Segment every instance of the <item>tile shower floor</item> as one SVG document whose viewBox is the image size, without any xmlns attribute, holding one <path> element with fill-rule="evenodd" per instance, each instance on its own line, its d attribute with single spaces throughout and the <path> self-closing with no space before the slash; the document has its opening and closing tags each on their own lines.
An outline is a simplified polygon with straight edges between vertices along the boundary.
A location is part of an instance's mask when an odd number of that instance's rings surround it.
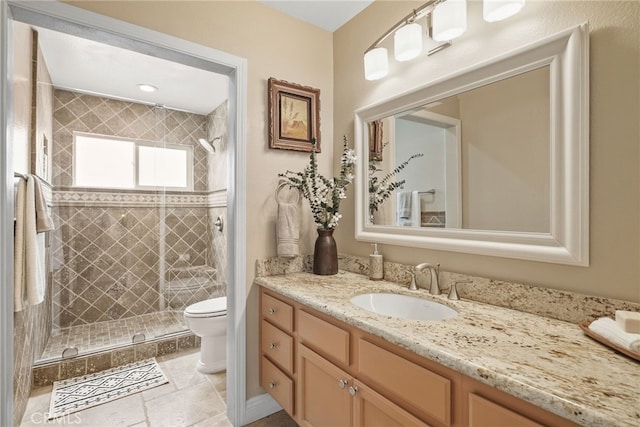
<svg viewBox="0 0 640 427">
<path fill-rule="evenodd" d="M 163 356 L 156 359 L 170 382 L 164 385 L 84 410 L 47 423 L 43 421 L 49 408 L 52 386 L 33 389 L 20 427 L 32 427 L 38 425 L 75 425 L 85 427 L 115 427 L 119 426 L 140 427 L 205 427 L 232 426 L 226 416 L 226 373 L 202 374 L 195 369 L 199 356 L 199 348 Z M 248 425 L 252 427 L 294 427 L 297 425 L 282 411 Z"/>
<path fill-rule="evenodd" d="M 39 361 L 43 361 L 60 358 L 64 350 L 69 347 L 76 347 L 80 355 L 124 345 L 131 344 L 134 334 L 143 333 L 147 340 L 186 330 L 188 329 L 183 317 L 182 311 L 163 311 L 121 319 L 91 324 L 74 326 L 52 331 L 51 335 Z"/>
</svg>

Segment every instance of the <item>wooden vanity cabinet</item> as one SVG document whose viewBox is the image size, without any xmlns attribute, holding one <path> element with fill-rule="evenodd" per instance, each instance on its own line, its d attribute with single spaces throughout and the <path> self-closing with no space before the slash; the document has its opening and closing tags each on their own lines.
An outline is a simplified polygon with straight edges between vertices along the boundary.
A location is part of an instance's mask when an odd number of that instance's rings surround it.
<svg viewBox="0 0 640 427">
<path fill-rule="evenodd" d="M 282 407 L 290 416 L 295 417 L 295 341 L 293 336 L 294 328 L 294 309 L 293 305 L 262 292 L 260 292 L 260 325 L 259 329 L 260 343 L 260 384 Z"/>
<path fill-rule="evenodd" d="M 427 427 L 428 425 L 402 408 L 353 377 L 304 345 L 299 345 L 299 369 L 297 395 L 298 409 L 298 423 L 303 426 L 326 427 L 342 426 L 369 427 Z"/>
<path fill-rule="evenodd" d="M 260 344 L 260 385 L 274 397 L 299 425 L 307 427 L 391 427 L 395 426 L 424 427 L 493 427 L 576 426 L 569 421 L 422 357 L 275 293 L 261 287 L 260 298 L 261 311 Z"/>
</svg>

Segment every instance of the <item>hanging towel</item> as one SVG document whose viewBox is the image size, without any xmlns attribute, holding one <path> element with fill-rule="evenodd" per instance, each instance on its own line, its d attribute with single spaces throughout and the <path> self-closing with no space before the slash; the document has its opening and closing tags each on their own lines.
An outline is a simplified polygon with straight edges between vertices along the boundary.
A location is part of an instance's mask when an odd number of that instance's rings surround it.
<svg viewBox="0 0 640 427">
<path fill-rule="evenodd" d="M 31 177 L 34 181 L 34 188 L 36 220 L 36 229 L 37 233 L 40 233 L 54 230 L 54 225 L 52 220 L 48 213 L 47 208 L 46 202 L 44 196 L 40 179 L 32 175 Z"/>
<path fill-rule="evenodd" d="M 295 203 L 280 200 L 279 195 L 279 191 L 286 184 L 280 184 L 276 191 L 276 199 L 278 203 L 276 232 L 277 246 L 277 253 L 278 257 L 291 258 L 299 255 L 299 237 L 300 231 L 299 210 L 298 206 L 299 202 L 299 192 L 296 192 L 298 198 Z"/>
<path fill-rule="evenodd" d="M 420 195 L 418 191 L 402 191 L 397 193 L 397 215 L 396 224 L 400 226 L 419 227 L 421 222 L 421 210 Z"/>
<path fill-rule="evenodd" d="M 36 209 L 36 188 L 38 178 L 29 174 L 26 179 L 20 179 L 16 189 L 15 208 L 14 253 L 14 311 L 22 311 L 27 304 L 34 305 L 41 303 L 44 299 L 45 288 L 44 243 L 43 235 L 38 236 L 37 232 Z M 42 225 L 47 226 L 45 218 Z M 46 205 L 41 208 L 46 212 Z"/>
<path fill-rule="evenodd" d="M 412 200 L 410 191 L 401 191 L 397 193 L 397 215 L 399 219 L 409 219 L 411 216 L 411 206 Z"/>
</svg>

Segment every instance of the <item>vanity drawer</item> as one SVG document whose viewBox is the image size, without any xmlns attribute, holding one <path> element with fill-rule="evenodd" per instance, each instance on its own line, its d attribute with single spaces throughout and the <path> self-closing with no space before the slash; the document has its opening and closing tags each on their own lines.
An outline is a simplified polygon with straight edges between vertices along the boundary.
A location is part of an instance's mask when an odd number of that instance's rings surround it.
<svg viewBox="0 0 640 427">
<path fill-rule="evenodd" d="M 393 396 L 399 401 L 409 405 L 407 409 L 424 414 L 441 425 L 447 426 L 451 425 L 452 403 L 452 386 L 450 380 L 408 360 L 373 344 L 363 339 L 358 339 L 358 370 L 360 374 L 379 389 L 386 395 Z"/>
<path fill-rule="evenodd" d="M 261 341 L 261 350 L 269 359 L 278 365 L 290 375 L 293 371 L 293 338 L 271 324 L 264 320 L 262 320 Z"/>
<path fill-rule="evenodd" d="M 289 415 L 293 417 L 294 397 L 294 383 L 279 369 L 264 356 L 261 358 L 261 385 L 281 406 Z"/>
<path fill-rule="evenodd" d="M 293 331 L 293 308 L 292 306 L 269 295 L 262 293 L 261 306 L 261 314 L 263 318 L 285 330 L 290 333 Z"/>
<path fill-rule="evenodd" d="M 299 342 L 304 343 L 326 357 L 345 365 L 349 365 L 349 332 L 343 329 L 304 311 L 300 310 L 298 313 L 298 334 Z"/>
<path fill-rule="evenodd" d="M 501 426 L 501 425 L 513 427 L 542 427 L 542 425 L 513 411 L 495 403 L 478 395 L 471 393 L 468 401 L 469 427 L 484 427 Z"/>
</svg>

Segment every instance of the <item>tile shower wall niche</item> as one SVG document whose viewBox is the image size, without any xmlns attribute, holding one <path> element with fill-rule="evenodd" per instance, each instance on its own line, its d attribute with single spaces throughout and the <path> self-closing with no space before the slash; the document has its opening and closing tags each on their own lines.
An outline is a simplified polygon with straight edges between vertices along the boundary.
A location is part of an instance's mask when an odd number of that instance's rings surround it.
<svg viewBox="0 0 640 427">
<path fill-rule="evenodd" d="M 54 103 L 54 137 L 53 152 L 54 218 L 57 225 L 52 241 L 53 261 L 53 327 L 65 327 L 128 317 L 169 308 L 163 292 L 174 271 L 192 268 L 196 271 L 206 271 L 207 277 L 212 277 L 211 269 L 204 268 L 208 263 L 209 241 L 207 152 L 198 145 L 197 139 L 207 135 L 207 117 L 165 109 L 160 115 L 153 107 L 56 89 Z M 85 132 L 193 146 L 194 153 L 194 192 L 164 192 L 121 190 L 91 190 L 72 187 L 73 132 Z"/>
</svg>

